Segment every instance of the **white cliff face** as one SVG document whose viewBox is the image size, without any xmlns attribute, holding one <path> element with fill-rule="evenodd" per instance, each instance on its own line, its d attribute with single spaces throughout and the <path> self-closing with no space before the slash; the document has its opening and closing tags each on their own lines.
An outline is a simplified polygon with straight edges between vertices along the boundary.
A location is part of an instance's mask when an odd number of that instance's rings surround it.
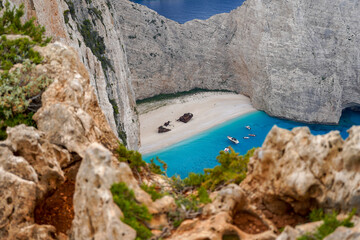
<svg viewBox="0 0 360 240">
<path fill-rule="evenodd" d="M 77 51 L 80 58 L 89 72 L 91 85 L 94 87 L 100 106 L 106 117 L 112 129 L 127 146 L 132 149 L 137 149 L 139 144 L 139 125 L 135 107 L 136 106 L 127 61 L 119 23 L 113 20 L 118 17 L 118 13 L 113 9 L 111 3 L 105 0 L 95 1 L 66 1 L 58 0 L 49 2 L 41 0 L 11 0 L 16 5 L 24 3 L 27 18 L 35 16 L 39 24 L 45 26 L 46 34 L 53 37 L 54 40 L 58 40 L 71 46 Z"/>
<path fill-rule="evenodd" d="M 194 20 L 181 25 L 163 17 L 143 6 L 126 1 L 114 1 L 114 8 L 122 14 L 119 19 L 124 37 L 129 65 L 133 79 L 133 86 L 138 100 L 162 93 L 172 93 L 196 88 L 233 90 L 251 97 L 252 102 L 256 108 L 264 110 L 271 115 L 309 122 L 336 123 L 340 117 L 342 109 L 353 106 L 358 106 L 360 102 L 359 87 L 359 42 L 359 17 L 360 5 L 353 1 L 338 1 L 322 0 L 314 2 L 299 0 L 294 1 L 274 0 L 247 0 L 242 6 L 228 14 L 216 15 L 205 21 Z"/>
</svg>

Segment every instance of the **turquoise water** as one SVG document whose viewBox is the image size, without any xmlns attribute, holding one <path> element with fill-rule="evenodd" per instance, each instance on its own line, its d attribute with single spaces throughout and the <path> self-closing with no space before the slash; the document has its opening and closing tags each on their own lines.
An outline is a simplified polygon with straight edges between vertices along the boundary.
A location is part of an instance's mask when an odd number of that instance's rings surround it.
<svg viewBox="0 0 360 240">
<path fill-rule="evenodd" d="M 251 148 L 261 146 L 267 134 L 274 125 L 290 130 L 295 127 L 302 126 L 308 126 L 314 135 L 325 134 L 332 130 L 338 130 L 344 139 L 348 136 L 347 130 L 354 125 L 360 125 L 360 112 L 345 110 L 340 120 L 339 125 L 328 125 L 308 124 L 285 120 L 272 117 L 261 111 L 253 112 L 225 123 L 200 134 L 169 147 L 160 151 L 144 155 L 144 159 L 148 162 L 157 156 L 168 164 L 168 175 L 171 176 L 178 173 L 182 178 L 187 176 L 189 172 L 202 173 L 204 168 L 212 168 L 218 164 L 216 158 L 221 150 L 228 146 L 233 147 L 235 151 L 244 154 Z M 235 145 L 225 137 L 229 135 L 238 139 L 240 143 Z M 249 133 L 257 135 L 248 139 L 243 139 L 244 136 L 248 136 Z M 251 126 L 251 131 L 244 127 L 248 125 Z"/>
<path fill-rule="evenodd" d="M 154 10 L 160 14 L 168 18 L 181 23 L 195 19 L 206 19 L 216 14 L 228 12 L 242 5 L 245 0 L 132 0 L 133 2 L 141 4 L 146 6 Z"/>
</svg>

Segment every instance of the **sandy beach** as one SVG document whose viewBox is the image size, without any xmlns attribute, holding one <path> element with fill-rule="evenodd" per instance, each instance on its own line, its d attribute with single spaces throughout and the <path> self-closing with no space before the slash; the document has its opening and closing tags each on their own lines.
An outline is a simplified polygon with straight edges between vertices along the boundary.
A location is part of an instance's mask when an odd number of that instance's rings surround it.
<svg viewBox="0 0 360 240">
<path fill-rule="evenodd" d="M 141 104 L 137 106 L 139 112 L 140 124 L 140 130 L 141 146 L 139 151 L 143 154 L 150 153 L 161 149 L 176 143 L 231 119 L 256 110 L 252 106 L 248 97 L 239 94 L 222 92 L 205 92 L 181 97 L 174 99 Z M 188 123 L 184 123 L 176 121 L 179 117 L 188 112 L 193 113 L 193 117 Z M 159 134 L 157 131 L 159 126 L 163 125 L 166 121 L 171 121 L 170 126 L 171 131 Z"/>
</svg>

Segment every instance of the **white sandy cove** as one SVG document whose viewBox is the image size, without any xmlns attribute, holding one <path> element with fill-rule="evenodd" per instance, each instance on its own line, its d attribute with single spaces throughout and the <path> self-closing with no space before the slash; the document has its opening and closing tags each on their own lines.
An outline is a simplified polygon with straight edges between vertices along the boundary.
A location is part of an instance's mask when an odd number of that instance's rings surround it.
<svg viewBox="0 0 360 240">
<path fill-rule="evenodd" d="M 255 110 L 252 106 L 248 97 L 234 93 L 214 92 L 207 92 L 186 96 L 171 100 L 160 101 L 153 103 L 147 103 L 138 105 L 138 109 L 140 114 L 140 131 L 141 145 L 140 152 L 144 154 L 153 152 L 174 144 L 226 121 Z M 176 119 L 188 112 L 193 113 L 193 118 L 187 123 L 177 122 Z M 171 121 L 170 126 L 171 131 L 159 134 L 157 131 L 159 126 L 163 125 L 166 121 Z"/>
</svg>

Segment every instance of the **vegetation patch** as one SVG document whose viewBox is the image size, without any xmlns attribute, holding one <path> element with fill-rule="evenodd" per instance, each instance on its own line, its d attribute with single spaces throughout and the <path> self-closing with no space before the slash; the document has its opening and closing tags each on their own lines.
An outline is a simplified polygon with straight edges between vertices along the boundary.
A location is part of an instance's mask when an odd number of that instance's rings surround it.
<svg viewBox="0 0 360 240">
<path fill-rule="evenodd" d="M 27 38 L 21 38 L 13 40 L 9 40 L 3 35 L 0 39 L 0 70 L 10 70 L 13 66 L 13 65 L 18 63 L 22 63 L 26 60 L 30 60 L 30 62 L 37 64 L 41 63 L 42 59 L 39 53 L 33 50 L 32 47 L 35 46 L 35 43 Z"/>
<path fill-rule="evenodd" d="M 347 227 L 353 227 L 354 225 L 351 221 L 352 217 L 356 214 L 356 209 L 355 209 L 343 220 L 338 220 L 337 217 L 338 214 L 334 211 L 333 212 L 325 215 L 322 209 L 317 209 L 319 210 L 314 210 L 310 215 L 310 220 L 313 221 L 318 221 L 322 220 L 323 224 L 318 227 L 314 233 L 307 233 L 304 235 L 296 239 L 299 240 L 321 240 L 335 231 L 338 227 L 342 226 Z"/>
<path fill-rule="evenodd" d="M 63 14 L 65 23 L 68 24 L 69 20 L 69 18 L 70 10 L 65 10 Z"/>
<path fill-rule="evenodd" d="M 164 100 L 174 99 L 180 97 L 194 94 L 198 93 L 207 92 L 231 92 L 233 91 L 223 90 L 210 90 L 198 88 L 193 89 L 188 91 L 179 92 L 170 94 L 163 94 L 157 95 L 153 97 L 148 98 L 139 100 L 136 101 L 137 104 L 141 104 L 146 103 L 159 101 Z M 131 37 L 129 36 L 128 36 L 129 38 Z"/>
<path fill-rule="evenodd" d="M 230 152 L 219 151 L 221 155 L 217 156 L 217 161 L 221 164 L 211 169 L 204 169 L 204 174 L 198 173 L 190 173 L 183 181 L 177 176 L 172 176 L 172 183 L 173 187 L 179 191 L 187 187 L 193 188 L 197 188 L 201 186 L 207 189 L 214 190 L 220 187 L 228 184 L 233 183 L 239 184 L 246 176 L 247 170 L 247 165 L 255 150 L 255 148 L 249 150 L 243 157 L 237 153 L 230 147 Z"/>
<path fill-rule="evenodd" d="M 114 116 L 115 118 L 117 114 L 119 114 L 118 106 L 117 105 L 115 99 L 109 99 L 110 102 L 113 108 L 114 114 Z"/>
<path fill-rule="evenodd" d="M 127 136 L 125 132 L 123 130 L 121 125 L 119 126 L 118 127 L 118 132 L 117 130 L 118 136 L 122 141 L 125 146 L 127 146 Z M 117 119 L 116 121 L 116 125 L 118 125 Z"/>
<path fill-rule="evenodd" d="M 135 171 L 139 172 L 141 171 L 141 167 L 145 167 L 146 166 L 146 162 L 142 160 L 142 156 L 138 151 L 128 150 L 127 149 L 124 145 L 119 143 L 119 147 L 116 150 L 117 155 L 118 153 L 118 160 L 121 162 L 127 162 L 132 170 L 137 170 Z"/>
<path fill-rule="evenodd" d="M 76 16 L 74 3 L 70 0 L 65 0 L 65 1 L 68 6 L 70 14 L 73 20 L 76 20 L 77 18 Z"/>
<path fill-rule="evenodd" d="M 137 203 L 135 197 L 134 192 L 127 187 L 125 183 L 121 182 L 122 183 L 117 183 L 112 185 L 110 189 L 112 193 L 114 202 L 116 203 L 123 213 L 124 217 L 120 220 L 127 224 L 131 227 L 136 231 L 137 235 L 136 239 L 149 239 L 152 235 L 150 230 L 146 227 L 145 222 L 151 220 L 152 216 L 145 205 Z"/>
<path fill-rule="evenodd" d="M 32 126 L 36 125 L 32 118 L 33 115 L 41 105 L 41 94 L 52 81 L 52 80 L 42 75 L 37 74 L 35 70 L 35 64 L 39 64 L 42 60 L 39 53 L 31 48 L 36 45 L 44 46 L 52 39 L 44 37 L 44 27 L 34 25 L 34 18 L 22 24 L 21 18 L 24 14 L 24 7 L 22 4 L 18 9 L 10 7 L 9 2 L 6 2 L 3 14 L 0 18 L 0 35 L 2 35 L 0 41 L 0 77 L 0 140 L 6 139 L 6 128 L 15 126 L 20 124 L 24 124 Z M 24 35 L 25 36 L 12 40 L 6 38 L 6 34 Z M 22 63 L 22 66 L 10 71 L 14 64 Z"/>
<path fill-rule="evenodd" d="M 102 12 L 99 10 L 93 7 L 92 8 L 88 8 L 88 12 L 89 14 L 94 16 L 99 19 L 102 23 L 104 25 L 103 21 Z"/>
<path fill-rule="evenodd" d="M 161 193 L 156 190 L 156 186 L 154 185 L 149 186 L 145 184 L 143 184 L 142 183 L 141 188 L 150 195 L 153 201 L 157 201 L 156 200 L 161 198 L 166 195 L 165 194 Z"/>
<path fill-rule="evenodd" d="M 156 159 L 162 166 L 157 165 L 154 161 L 154 159 L 152 159 L 150 160 L 150 164 L 148 165 L 151 172 L 155 173 L 156 174 L 162 174 L 166 175 L 166 171 L 168 166 L 167 165 L 166 163 L 157 157 L 156 158 Z"/>
<path fill-rule="evenodd" d="M 106 47 L 105 48 L 104 38 L 100 36 L 98 32 L 94 30 L 92 25 L 90 21 L 88 20 L 84 20 L 82 24 L 79 28 L 80 32 L 84 39 L 85 45 L 90 48 L 92 52 L 98 59 L 101 63 L 102 66 L 105 71 L 109 68 L 113 71 L 114 71 L 114 69 L 111 64 L 110 60 L 106 57 L 104 56 Z"/>
<path fill-rule="evenodd" d="M 26 35 L 30 37 L 32 41 L 42 46 L 44 46 L 51 41 L 51 38 L 44 37 L 45 28 L 41 26 L 35 26 L 34 22 L 36 18 L 32 18 L 28 21 L 23 24 L 21 22 L 21 18 L 24 14 L 24 6 L 22 3 L 17 10 L 14 6 L 11 10 L 9 2 L 5 2 L 5 10 L 0 18 L 0 35 L 9 34 L 15 34 Z"/>
<path fill-rule="evenodd" d="M 10 72 L 6 71 L 0 74 L 0 120 L 0 140 L 6 139 L 6 127 L 12 127 L 22 123 L 31 126 L 35 126 L 35 123 L 32 119 L 33 114 L 41 107 L 41 94 L 52 81 L 52 80 L 43 75 L 38 75 L 34 73 L 35 65 L 30 63 L 30 61 L 25 61 L 22 67 L 17 68 Z"/>
</svg>

